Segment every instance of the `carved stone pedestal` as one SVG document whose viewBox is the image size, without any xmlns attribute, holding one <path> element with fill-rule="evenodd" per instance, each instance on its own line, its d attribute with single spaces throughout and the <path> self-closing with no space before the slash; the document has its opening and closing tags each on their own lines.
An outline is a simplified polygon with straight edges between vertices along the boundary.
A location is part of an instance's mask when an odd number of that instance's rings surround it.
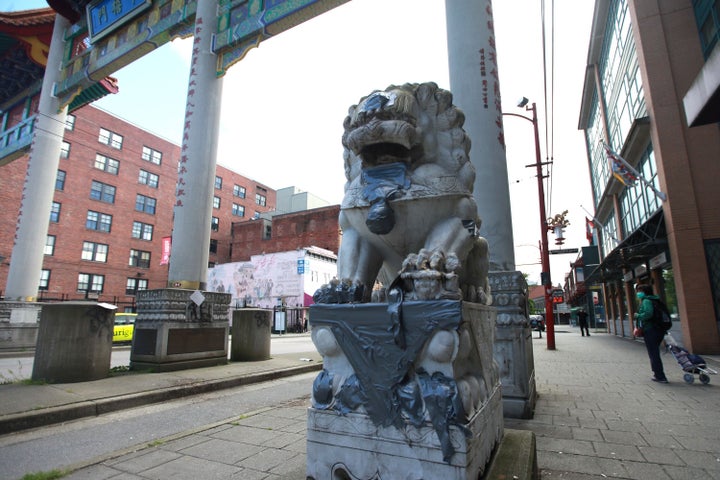
<svg viewBox="0 0 720 480">
<path fill-rule="evenodd" d="M 137 299 L 138 315 L 136 319 L 130 361 L 131 370 L 149 369 L 155 371 L 170 371 L 226 364 L 228 356 L 229 331 L 228 311 L 231 299 L 230 294 L 169 288 L 165 289 L 138 291 Z"/>
<path fill-rule="evenodd" d="M 490 272 L 488 278 L 493 294 L 493 304 L 497 309 L 496 337 L 494 347 L 495 359 L 499 367 L 502 390 L 504 416 L 510 418 L 532 418 L 536 401 L 536 391 L 532 335 L 527 314 L 527 285 L 521 271 L 511 272 Z"/>
<path fill-rule="evenodd" d="M 394 304 L 312 305 L 310 315 L 313 340 L 323 359 L 324 368 L 313 384 L 313 403 L 308 415 L 307 477 L 316 480 L 331 480 L 341 478 L 386 479 L 449 479 L 477 480 L 485 470 L 494 449 L 503 437 L 502 402 L 497 368 L 493 359 L 495 308 L 459 301 L 442 300 L 438 301 L 416 301 Z"/>
</svg>

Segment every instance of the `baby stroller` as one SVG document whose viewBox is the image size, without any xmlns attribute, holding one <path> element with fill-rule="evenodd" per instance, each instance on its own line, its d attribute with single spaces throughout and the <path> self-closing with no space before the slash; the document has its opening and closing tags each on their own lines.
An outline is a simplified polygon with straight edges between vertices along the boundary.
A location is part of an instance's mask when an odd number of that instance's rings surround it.
<svg viewBox="0 0 720 480">
<path fill-rule="evenodd" d="M 709 384 L 710 380 L 709 374 L 716 374 L 718 372 L 707 366 L 706 362 L 701 356 L 689 353 L 687 350 L 677 344 L 673 337 L 669 333 L 665 337 L 666 348 L 670 352 L 684 372 L 683 378 L 686 383 L 691 384 L 694 380 L 694 375 L 698 375 L 699 379 L 702 384 Z"/>
</svg>

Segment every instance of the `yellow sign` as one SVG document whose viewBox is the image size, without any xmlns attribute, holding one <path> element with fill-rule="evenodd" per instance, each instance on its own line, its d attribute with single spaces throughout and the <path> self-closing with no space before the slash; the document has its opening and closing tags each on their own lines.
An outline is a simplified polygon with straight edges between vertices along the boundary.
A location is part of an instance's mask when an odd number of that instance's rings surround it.
<svg viewBox="0 0 720 480">
<path fill-rule="evenodd" d="M 134 330 L 134 324 L 137 314 L 133 313 L 115 313 L 115 321 L 113 333 L 113 344 L 127 343 L 131 343 L 132 341 Z"/>
</svg>

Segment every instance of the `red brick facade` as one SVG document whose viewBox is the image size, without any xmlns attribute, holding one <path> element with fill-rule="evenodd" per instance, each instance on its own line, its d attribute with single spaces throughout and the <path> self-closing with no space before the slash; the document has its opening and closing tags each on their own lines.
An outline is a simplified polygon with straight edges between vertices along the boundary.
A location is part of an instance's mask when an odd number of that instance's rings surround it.
<svg viewBox="0 0 720 480">
<path fill-rule="evenodd" d="M 288 251 L 311 246 L 323 248 L 338 253 L 341 236 L 338 221 L 340 206 L 334 205 L 305 211 L 273 216 L 272 221 L 261 219 L 233 224 L 233 232 L 231 261 L 235 262 L 249 260 L 252 255 L 263 253 L 272 253 Z"/>
<path fill-rule="evenodd" d="M 43 269 L 50 272 L 47 287 L 39 292 L 39 298 L 79 299 L 86 293 L 78 290 L 78 275 L 82 273 L 103 276 L 103 288 L 99 300 L 124 306 L 133 305 L 134 295 L 126 295 L 128 279 L 146 280 L 148 289 L 163 288 L 167 285 L 168 265 L 160 265 L 162 237 L 171 237 L 178 163 L 180 147 L 104 111 L 87 105 L 74 112 L 74 128 L 65 132 L 64 141 L 69 144 L 69 156 L 60 160 L 59 171 L 64 173 L 64 184 L 55 189 L 54 201 L 61 207 L 57 221 L 50 222 L 48 235 L 55 237 L 54 251 L 45 257 Z M 218 165 L 215 175 L 223 180 L 214 193 L 219 199 L 219 208 L 213 208 L 213 216 L 218 219 L 218 229 L 210 234 L 218 252 L 210 254 L 209 262 L 213 264 L 230 262 L 231 227 L 234 221 L 275 209 L 276 191 Z M 24 156 L 0 168 L 0 258 L 0 293 L 5 290 L 15 230 L 28 159 Z M 108 247 L 105 261 L 82 260 L 84 241 Z M 88 211 L 111 216 L 110 232 L 95 230 L 87 227 Z M 93 181 L 98 186 L 114 188 L 114 199 L 110 202 L 91 199 Z M 99 141 L 101 128 L 122 137 L 121 148 L 114 148 Z M 154 213 L 135 210 L 138 194 L 156 202 Z M 135 221 L 153 230 L 151 239 L 132 238 Z M 146 258 L 138 265 L 131 265 L 131 250 L 150 253 L 149 263 Z M 143 159 L 144 146 L 162 155 L 159 164 Z M 119 162 L 106 162 L 105 170 L 98 168 L 97 154 Z M 256 205 L 256 193 L 263 196 L 258 199 L 266 205 Z M 157 187 L 147 185 L 157 180 Z M 235 195 L 244 191 L 244 198 Z M 147 183 L 141 181 L 141 171 L 145 179 Z M 244 218 L 236 215 L 244 211 Z M 106 168 L 111 163 L 118 167 Z"/>
</svg>

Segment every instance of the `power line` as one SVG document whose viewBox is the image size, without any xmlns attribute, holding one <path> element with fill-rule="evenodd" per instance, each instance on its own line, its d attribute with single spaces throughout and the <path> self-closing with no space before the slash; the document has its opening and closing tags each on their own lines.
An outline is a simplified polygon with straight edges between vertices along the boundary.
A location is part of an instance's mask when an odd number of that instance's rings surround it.
<svg viewBox="0 0 720 480">
<path fill-rule="evenodd" d="M 546 31 L 546 7 L 545 0 L 542 0 L 541 5 L 542 59 L 543 57 L 543 78 L 544 100 L 545 124 L 545 144 L 547 168 L 547 174 L 546 203 L 548 212 L 552 212 L 553 167 L 554 157 L 554 60 L 555 53 L 554 40 L 554 0 L 551 0 L 550 11 L 550 68 L 548 72 L 548 43 Z M 550 85 L 550 92 L 548 95 L 548 77 Z"/>
</svg>

